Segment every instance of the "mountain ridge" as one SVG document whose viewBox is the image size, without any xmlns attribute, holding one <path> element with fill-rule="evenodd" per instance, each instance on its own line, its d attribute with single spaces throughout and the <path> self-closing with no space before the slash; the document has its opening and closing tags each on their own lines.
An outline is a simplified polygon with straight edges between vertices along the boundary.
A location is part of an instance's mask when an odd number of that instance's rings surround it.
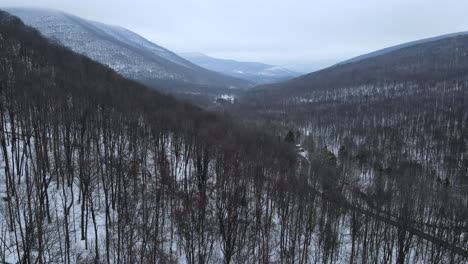
<svg viewBox="0 0 468 264">
<path fill-rule="evenodd" d="M 375 51 L 363 54 L 335 64 L 336 65 L 344 64 L 358 61 L 377 56 L 386 54 L 400 49 L 417 45 L 422 44 L 429 42 L 436 41 L 443 39 L 448 38 L 459 36 L 468 35 L 468 31 L 460 31 L 462 32 L 458 32 L 440 35 L 433 37 L 425 38 L 404 43 L 377 50 Z"/>
<path fill-rule="evenodd" d="M 468 50 L 468 35 L 455 33 L 446 35 L 446 37 L 437 39 L 433 41 L 425 41 L 418 44 L 406 46 L 401 46 L 402 48 L 390 50 L 382 54 L 362 59 L 335 64 L 335 65 L 321 70 L 306 74 L 290 80 L 281 83 L 257 86 L 255 90 L 273 90 L 278 93 L 279 90 L 288 91 L 288 95 L 306 93 L 319 90 L 322 91 L 355 86 L 371 84 L 375 82 L 394 80 L 409 80 L 423 79 L 427 81 L 437 79 L 441 80 L 448 76 L 453 76 L 461 72 L 466 63 L 461 57 L 467 58 Z"/>
<path fill-rule="evenodd" d="M 223 59 L 212 57 L 202 53 L 196 52 L 186 52 L 184 53 L 179 53 L 180 56 L 202 67 L 227 75 L 239 78 L 247 79 L 258 84 L 263 84 L 279 82 L 299 76 L 302 74 L 283 67 L 264 63 L 241 61 L 230 59 Z"/>
<path fill-rule="evenodd" d="M 49 9 L 23 8 L 5 8 L 5 10 L 22 19 L 25 24 L 35 27 L 45 36 L 56 40 L 75 51 L 107 65 L 126 77 L 148 83 L 154 83 L 153 87 L 158 87 L 163 83 L 170 83 L 166 85 L 177 92 L 178 84 L 201 86 L 213 88 L 244 88 L 252 86 L 249 81 L 238 79 L 211 71 L 198 66 L 180 57 L 173 52 L 156 44 L 129 30 L 119 26 L 115 26 L 80 18 L 74 15 L 57 10 Z"/>
</svg>

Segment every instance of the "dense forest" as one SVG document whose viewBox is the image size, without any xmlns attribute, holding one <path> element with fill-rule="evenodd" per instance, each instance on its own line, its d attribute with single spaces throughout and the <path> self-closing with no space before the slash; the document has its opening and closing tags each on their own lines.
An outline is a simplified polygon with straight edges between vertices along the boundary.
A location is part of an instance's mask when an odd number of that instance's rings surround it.
<svg viewBox="0 0 468 264">
<path fill-rule="evenodd" d="M 385 167 L 393 167 L 405 160 L 416 161 L 426 168 L 431 179 L 444 179 L 462 185 L 468 183 L 468 163 L 467 148 L 468 114 L 466 107 L 468 103 L 468 36 L 453 36 L 443 39 L 408 47 L 379 56 L 351 63 L 340 64 L 290 81 L 265 87 L 247 96 L 238 110 L 244 115 L 278 124 L 286 129 L 294 128 L 312 136 L 323 146 L 328 146 L 336 155 L 341 146 L 354 153 L 360 153 L 371 164 L 376 162 Z"/>
<path fill-rule="evenodd" d="M 282 83 L 264 86 L 248 94 L 228 109 L 240 119 L 265 124 L 285 135 L 289 131 L 295 134 L 296 141 L 309 151 L 319 150 L 330 155 L 338 167 L 343 166 L 344 179 L 339 179 L 347 190 L 354 194 L 352 198 L 373 207 L 387 198 L 387 208 L 378 208 L 394 216 L 407 217 L 414 223 L 426 223 L 435 228 L 442 225 L 430 223 L 437 220 L 421 212 L 437 210 L 436 217 L 447 218 L 446 207 L 466 212 L 468 204 L 468 111 L 468 36 L 453 36 L 448 38 L 407 47 L 382 55 L 355 62 L 341 64 Z M 465 230 L 456 228 L 467 225 L 461 216 L 459 224 L 445 225 L 447 231 L 453 232 L 466 244 Z M 390 207 L 408 206 L 406 201 L 417 201 L 409 212 L 398 212 Z M 398 192 L 408 192 L 412 195 L 402 199 L 396 199 Z M 407 215 L 415 209 L 423 210 L 413 215 Z"/>
<path fill-rule="evenodd" d="M 336 153 L 316 139 L 332 127 L 314 125 L 313 118 L 300 119 L 299 111 L 275 124 L 299 125 L 297 130 L 308 128 L 307 134 L 292 132 L 285 137 L 269 127 L 252 128 L 249 121 L 260 118 L 274 120 L 265 114 L 274 111 L 256 111 L 244 116 L 247 122 L 230 121 L 226 114 L 214 114 L 151 90 L 142 85 L 124 78 L 109 69 L 44 38 L 35 30 L 25 26 L 19 19 L 0 11 L 0 196 L 0 261 L 7 263 L 465 263 L 468 259 L 468 216 L 466 196 L 453 192 L 446 180 L 430 181 L 424 176 L 428 168 L 413 160 L 401 158 L 394 165 L 383 158 L 379 164 L 373 155 L 351 141 Z M 372 168 L 372 181 L 362 184 L 361 178 L 367 168 Z M 325 125 L 334 117 L 346 115 L 340 111 L 323 116 Z M 376 144 L 387 142 L 376 136 Z M 292 103 L 287 109 L 301 109 Z M 300 142 L 306 150 L 294 146 Z M 234 115 L 245 114 L 239 110 Z"/>
</svg>

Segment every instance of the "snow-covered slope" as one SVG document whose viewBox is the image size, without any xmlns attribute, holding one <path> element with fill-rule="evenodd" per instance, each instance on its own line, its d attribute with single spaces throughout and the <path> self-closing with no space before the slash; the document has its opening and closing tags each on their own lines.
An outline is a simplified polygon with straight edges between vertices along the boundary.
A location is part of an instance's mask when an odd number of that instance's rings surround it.
<svg viewBox="0 0 468 264">
<path fill-rule="evenodd" d="M 289 79 L 299 76 L 302 73 L 298 73 L 279 66 L 270 65 L 256 62 L 243 62 L 232 60 L 214 58 L 201 53 L 181 53 L 180 56 L 202 67 L 227 75 L 250 80 L 259 84 L 263 84 L 272 83 Z"/>
<path fill-rule="evenodd" d="M 468 31 L 464 31 L 466 32 L 460 32 L 448 34 L 443 35 L 424 39 L 409 42 L 389 47 L 379 50 L 358 56 L 342 62 L 338 63 L 339 64 L 337 65 L 350 63 L 363 60 L 374 57 L 382 55 L 398 50 L 405 48 L 422 44 L 429 42 L 436 41 L 444 39 L 453 37 L 460 36 L 468 35 Z"/>
<path fill-rule="evenodd" d="M 94 60 L 109 66 L 126 77 L 151 83 L 158 84 L 158 81 L 162 81 L 166 84 L 172 81 L 179 83 L 190 84 L 201 86 L 225 88 L 242 88 L 251 86 L 250 82 L 223 75 L 200 67 L 180 57 L 174 53 L 149 41 L 135 33 L 121 27 L 108 25 L 83 19 L 69 14 L 54 10 L 25 8 L 6 8 L 7 11 L 20 18 L 26 24 L 36 28 L 44 35 L 57 41 L 77 52 L 85 55 Z"/>
</svg>

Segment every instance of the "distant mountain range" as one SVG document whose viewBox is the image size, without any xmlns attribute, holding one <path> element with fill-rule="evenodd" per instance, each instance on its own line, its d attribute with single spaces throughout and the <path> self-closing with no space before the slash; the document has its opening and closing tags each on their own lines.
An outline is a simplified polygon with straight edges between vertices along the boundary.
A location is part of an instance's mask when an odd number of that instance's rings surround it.
<svg viewBox="0 0 468 264">
<path fill-rule="evenodd" d="M 121 27 L 108 25 L 80 18 L 60 11 L 45 9 L 19 8 L 8 8 L 4 10 L 20 18 L 24 23 L 37 29 L 44 35 L 61 43 L 72 50 L 110 67 L 126 77 L 141 81 L 154 87 L 162 87 L 173 92 L 181 87 L 221 88 L 228 89 L 244 88 L 253 86 L 253 82 L 224 75 L 201 67 L 190 62 L 167 49 L 153 43 L 133 32 Z"/>
<path fill-rule="evenodd" d="M 218 72 L 226 75 L 249 80 L 258 84 L 263 84 L 279 82 L 299 76 L 301 73 L 292 71 L 283 67 L 261 63 L 255 62 L 244 62 L 226 59 L 214 58 L 201 53 L 179 53 L 180 56 L 192 62 L 193 63 L 210 70 Z"/>
</svg>

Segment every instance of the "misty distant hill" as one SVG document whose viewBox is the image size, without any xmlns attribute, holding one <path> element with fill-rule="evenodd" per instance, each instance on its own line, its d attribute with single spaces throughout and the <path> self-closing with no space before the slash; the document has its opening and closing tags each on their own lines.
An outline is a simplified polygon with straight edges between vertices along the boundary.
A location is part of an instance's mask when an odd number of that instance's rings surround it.
<svg viewBox="0 0 468 264">
<path fill-rule="evenodd" d="M 76 16 L 55 10 L 24 8 L 8 8 L 5 10 L 21 18 L 24 23 L 36 28 L 44 35 L 59 42 L 75 51 L 91 58 L 110 67 L 126 77 L 141 81 L 154 87 L 163 86 L 175 93 L 178 88 L 194 86 L 212 88 L 232 89 L 249 87 L 253 84 L 248 81 L 226 76 L 200 67 L 182 58 L 169 50 L 155 44 L 133 32 L 121 27 L 108 25 L 83 19 Z"/>
<path fill-rule="evenodd" d="M 227 75 L 252 81 L 258 84 L 264 84 L 282 81 L 299 76 L 301 73 L 292 71 L 283 67 L 261 63 L 255 62 L 244 62 L 232 60 L 214 58 L 201 53 L 179 53 L 180 56 L 204 68 Z"/>
</svg>

